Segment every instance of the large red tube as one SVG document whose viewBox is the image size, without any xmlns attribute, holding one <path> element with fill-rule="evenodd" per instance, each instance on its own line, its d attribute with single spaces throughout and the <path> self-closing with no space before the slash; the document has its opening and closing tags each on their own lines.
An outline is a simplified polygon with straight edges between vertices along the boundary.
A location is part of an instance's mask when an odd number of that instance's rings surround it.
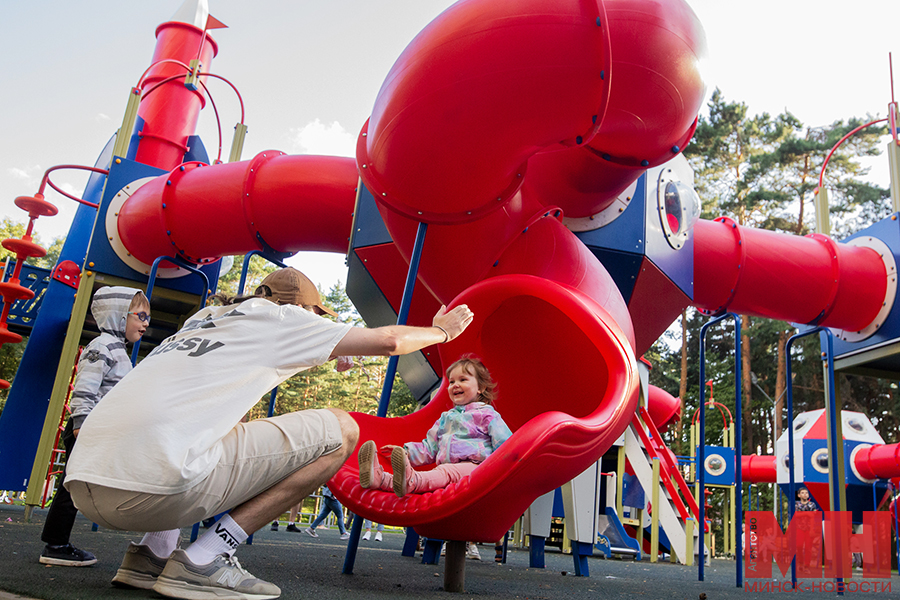
<svg viewBox="0 0 900 600">
<path fill-rule="evenodd" d="M 870 480 L 877 479 L 889 479 L 900 476 L 900 444 L 893 444 L 864 447 L 857 451 L 853 457 L 853 464 L 861 478 Z"/>
<path fill-rule="evenodd" d="M 647 168 L 667 162 L 684 147 L 693 134 L 705 92 L 698 65 L 706 53 L 705 36 L 698 20 L 690 8 L 682 2 L 636 2 L 632 0 L 604 0 L 602 5 L 606 15 L 612 51 L 609 75 L 611 79 L 608 103 L 597 135 L 583 146 L 557 152 L 543 152 L 529 159 L 525 191 L 551 199 L 570 217 L 585 217 L 603 210 Z"/>
<path fill-rule="evenodd" d="M 177 252 L 196 263 L 201 259 L 270 248 L 285 253 L 307 250 L 347 253 L 358 179 L 355 163 L 351 158 L 303 155 L 288 156 L 276 151 L 265 151 L 249 161 L 211 166 L 187 164 L 140 187 L 118 212 L 118 230 L 124 244 L 131 254 L 146 264 L 151 264 L 157 257 Z"/>
<path fill-rule="evenodd" d="M 200 58 L 202 69 L 208 71 L 217 50 L 216 42 L 197 27 L 183 22 L 166 22 L 156 29 L 157 41 L 152 61 L 153 66 L 144 79 L 144 89 L 147 93 L 158 83 L 172 76 L 182 76 L 162 85 L 142 100 L 137 114 L 143 121 L 143 127 L 138 133 L 141 139 L 135 161 L 163 169 L 170 169 L 181 163 L 186 152 L 188 139 L 195 131 L 200 112 L 205 102 L 205 96 L 202 90 L 190 90 L 183 84 L 188 72 L 184 67 L 164 60 L 175 60 L 187 65 L 194 59 Z M 204 46 L 200 52 L 201 41 Z"/>
<path fill-rule="evenodd" d="M 741 457 L 742 481 L 748 483 L 775 483 L 777 480 L 776 461 L 776 457 L 771 455 L 744 455 Z"/>
<path fill-rule="evenodd" d="M 379 93 L 367 129 L 363 131 L 357 153 L 363 179 L 383 204 L 413 219 L 436 223 L 467 221 L 497 209 L 517 191 L 523 181 L 525 162 L 539 150 L 576 146 L 591 139 L 599 126 L 609 89 L 608 23 L 604 23 L 601 0 L 576 1 L 540 0 L 463 0 L 448 8 L 412 41 L 391 69 Z"/>
<path fill-rule="evenodd" d="M 713 221 L 699 221 L 694 228 L 694 306 L 716 312 L 724 310 L 793 322 L 824 325 L 854 331 L 862 330 L 874 320 L 885 299 L 887 282 L 885 266 L 877 252 L 869 248 L 839 244 L 822 235 L 802 237 L 762 230 L 741 227 L 727 217 Z"/>
<path fill-rule="evenodd" d="M 660 433 L 664 433 L 670 424 L 677 421 L 681 418 L 682 410 L 682 399 L 673 396 L 664 390 L 651 384 L 648 389 L 647 400 L 647 410 L 651 420 Z"/>
</svg>

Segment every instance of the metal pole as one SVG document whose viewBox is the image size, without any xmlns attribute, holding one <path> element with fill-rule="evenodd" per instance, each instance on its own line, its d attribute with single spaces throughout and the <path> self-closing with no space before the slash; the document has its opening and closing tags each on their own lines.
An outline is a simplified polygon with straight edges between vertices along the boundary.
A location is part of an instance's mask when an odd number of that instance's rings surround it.
<svg viewBox="0 0 900 600">
<path fill-rule="evenodd" d="M 741 328 L 741 318 L 733 313 L 727 313 L 709 321 L 701 327 L 700 346 L 700 377 L 701 397 L 699 421 L 697 470 L 699 483 L 699 496 L 698 500 L 699 518 L 698 576 L 700 581 L 704 581 L 705 503 L 705 386 L 705 339 L 708 328 L 729 317 L 733 317 L 735 324 L 735 400 L 737 417 L 735 421 L 736 474 L 735 527 L 743 520 L 743 502 L 741 456 L 742 441 L 741 424 L 742 415 L 741 406 L 741 348 L 740 344 Z M 736 587 L 742 587 L 743 573 L 743 544 L 739 536 L 735 535 L 736 577 Z"/>
<path fill-rule="evenodd" d="M 427 223 L 419 223 L 403 293 L 397 321 L 397 325 L 405 325 L 407 320 L 413 292 L 416 279 L 427 227 Z M 399 357 L 395 355 L 390 357 L 387 369 L 377 414 L 378 417 L 384 417 L 387 412 Z M 352 574 L 359 542 L 363 521 L 360 517 L 353 521 L 342 573 L 347 574 Z"/>
</svg>

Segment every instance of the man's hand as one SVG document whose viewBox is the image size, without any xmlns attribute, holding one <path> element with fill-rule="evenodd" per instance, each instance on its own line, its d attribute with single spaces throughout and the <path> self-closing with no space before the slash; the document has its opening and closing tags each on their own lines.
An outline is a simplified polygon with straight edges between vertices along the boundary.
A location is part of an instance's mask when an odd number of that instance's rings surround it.
<svg viewBox="0 0 900 600">
<path fill-rule="evenodd" d="M 442 306 L 433 319 L 433 326 L 442 329 L 447 333 L 448 337 L 447 341 L 454 339 L 460 335 L 468 326 L 473 321 L 473 314 L 469 309 L 467 305 L 463 304 L 456 307 L 448 312 L 446 306 Z"/>
</svg>

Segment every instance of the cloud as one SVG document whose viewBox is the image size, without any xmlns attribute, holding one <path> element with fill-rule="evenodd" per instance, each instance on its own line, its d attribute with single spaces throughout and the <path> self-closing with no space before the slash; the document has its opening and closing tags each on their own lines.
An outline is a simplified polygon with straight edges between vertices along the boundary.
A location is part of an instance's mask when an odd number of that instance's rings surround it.
<svg viewBox="0 0 900 600">
<path fill-rule="evenodd" d="M 7 173 L 15 179 L 23 180 L 26 182 L 37 182 L 43 174 L 43 170 L 40 165 L 34 165 L 32 166 L 27 166 L 22 168 L 16 167 L 11 167 L 7 168 Z"/>
<path fill-rule="evenodd" d="M 356 139 L 354 135 L 347 131 L 336 121 L 325 127 L 318 118 L 303 127 L 291 129 L 293 151 L 308 154 L 330 155 L 351 157 L 355 156 Z"/>
</svg>

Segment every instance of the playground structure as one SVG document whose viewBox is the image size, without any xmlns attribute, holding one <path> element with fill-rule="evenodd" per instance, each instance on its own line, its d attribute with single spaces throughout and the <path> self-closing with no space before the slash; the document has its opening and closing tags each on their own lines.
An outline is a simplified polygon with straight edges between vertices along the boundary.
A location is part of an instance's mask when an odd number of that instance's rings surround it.
<svg viewBox="0 0 900 600">
<path fill-rule="evenodd" d="M 658 408 L 637 360 L 688 305 L 719 314 L 729 311 L 833 328 L 840 339 L 835 361 L 848 367 L 900 372 L 890 348 L 900 336 L 900 313 L 894 305 L 900 234 L 896 214 L 839 243 L 820 233 L 804 238 L 738 226 L 729 218 L 701 221 L 690 168 L 680 153 L 692 136 L 705 91 L 696 65 L 706 51 L 702 27 L 682 1 L 462 0 L 444 12 L 414 39 L 389 73 L 358 139 L 357 159 L 264 152 L 242 161 L 243 114 L 228 163 L 210 159 L 194 132 L 217 47 L 209 33 L 206 3 L 189 0 L 174 19 L 157 27 L 157 46 L 149 67 L 129 94 L 123 125 L 97 161 L 59 260 L 79 270 L 50 278 L 0 424 L 0 489 L 28 489 L 29 504 L 36 505 L 92 291 L 99 285 L 122 284 L 147 288 L 155 318 L 143 349 L 166 337 L 213 289 L 223 255 L 257 252 L 275 261 L 304 249 L 347 253 L 349 295 L 369 325 L 427 321 L 440 305 L 469 304 L 477 319 L 456 341 L 399 360 L 399 369 L 416 398 L 434 397 L 423 410 L 396 420 L 355 413 L 362 436 L 381 445 L 419 439 L 449 403 L 441 368 L 466 351 L 482 356 L 503 391 L 496 405 L 515 435 L 468 478 L 439 492 L 404 497 L 359 487 L 356 466 L 348 462 L 331 482 L 331 490 L 353 512 L 381 523 L 410 526 L 431 539 L 495 542 L 538 499 L 575 480 L 567 494 L 576 558 L 591 554 L 597 537 L 595 494 L 607 472 L 595 465 L 613 447 L 652 499 L 651 558 L 660 542 L 683 564 L 703 549 L 703 505 L 692 496 L 658 430 L 676 411 Z M 900 471 L 896 450 L 875 444 L 853 456 L 864 478 L 897 476 Z M 625 516 L 623 477 L 616 477 L 615 519 Z M 12 281 L 4 291 L 4 317 L 20 303 Z M 894 141 L 889 150 L 896 172 L 899 152 Z M 647 515 L 628 513 L 641 529 Z M 900 209 L 899 183 L 894 188 L 894 211 Z M 24 204 L 36 206 L 44 188 Z M 764 462 L 750 457 L 748 472 Z"/>
</svg>

